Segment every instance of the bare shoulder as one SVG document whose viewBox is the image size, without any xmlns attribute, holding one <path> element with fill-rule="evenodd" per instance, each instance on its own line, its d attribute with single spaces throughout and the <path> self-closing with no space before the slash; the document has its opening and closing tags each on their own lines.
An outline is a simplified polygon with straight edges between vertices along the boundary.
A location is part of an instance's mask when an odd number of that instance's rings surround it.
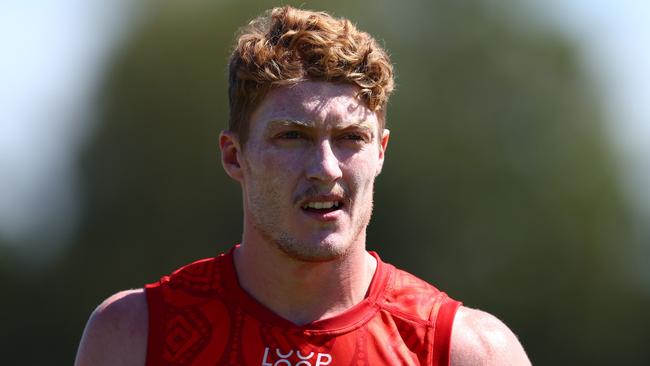
<svg viewBox="0 0 650 366">
<path fill-rule="evenodd" d="M 459 366 L 480 365 L 484 366 L 497 365 L 511 365 L 515 366 L 531 364 L 522 346 L 513 332 L 502 322 L 491 314 L 479 310 L 462 307 L 458 310 L 455 318 L 451 341 L 451 366 Z"/>
<path fill-rule="evenodd" d="M 108 298 L 96 308 L 89 318 L 82 337 L 75 362 L 75 366 L 130 365 L 144 366 L 145 364 L 148 329 L 148 312 L 146 295 L 143 289 L 121 291 Z"/>
</svg>

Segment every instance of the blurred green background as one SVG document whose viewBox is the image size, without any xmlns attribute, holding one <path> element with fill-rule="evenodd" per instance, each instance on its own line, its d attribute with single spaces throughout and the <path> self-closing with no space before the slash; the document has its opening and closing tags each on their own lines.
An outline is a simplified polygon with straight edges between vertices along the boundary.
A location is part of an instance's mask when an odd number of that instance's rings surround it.
<svg viewBox="0 0 650 366">
<path fill-rule="evenodd" d="M 535 14 L 517 2 L 469 1 L 350 2 L 338 1 L 283 2 L 310 9 L 326 10 L 349 18 L 382 41 L 391 54 L 397 72 L 397 90 L 389 103 L 388 126 L 392 132 L 385 168 L 377 183 L 375 211 L 369 230 L 369 248 L 378 251 L 385 260 L 422 277 L 469 306 L 493 312 L 515 331 L 535 365 L 650 365 L 650 291 L 640 256 L 649 231 L 624 189 L 619 155 L 608 137 L 607 117 L 591 74 L 580 64 L 576 43 L 561 32 L 535 21 Z M 195 259 L 213 256 L 237 242 L 242 229 L 239 186 L 226 177 L 219 162 L 217 136 L 227 122 L 226 63 L 237 28 L 277 2 L 193 1 L 140 1 L 132 25 L 112 54 L 92 97 L 89 118 L 94 123 L 75 161 L 79 182 L 79 223 L 60 251 L 46 259 L 31 260 L 40 247 L 26 245 L 34 254 L 12 245 L 0 245 L 0 329 L 3 365 L 71 365 L 86 319 L 97 303 L 118 290 L 142 286 Z"/>
</svg>

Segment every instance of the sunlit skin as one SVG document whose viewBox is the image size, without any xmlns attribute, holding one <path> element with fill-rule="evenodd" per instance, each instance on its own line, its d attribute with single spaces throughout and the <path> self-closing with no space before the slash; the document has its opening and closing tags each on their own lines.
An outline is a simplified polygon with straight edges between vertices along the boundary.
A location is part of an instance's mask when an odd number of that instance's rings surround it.
<svg viewBox="0 0 650 366">
<path fill-rule="evenodd" d="M 268 94 L 251 118 L 249 140 L 243 145 L 233 132 L 223 132 L 219 139 L 225 172 L 242 185 L 244 208 L 244 228 L 242 244 L 234 253 L 235 266 L 241 287 L 262 304 L 282 317 L 300 326 L 337 315 L 363 301 L 378 263 L 365 250 L 366 228 L 371 216 L 374 178 L 381 172 L 389 133 L 380 127 L 378 115 L 367 108 L 356 96 L 358 89 L 352 85 L 320 82 L 303 82 L 294 86 L 275 89 Z M 118 293 L 110 297 L 94 311 L 86 327 L 75 361 L 76 366 L 145 365 L 149 326 L 148 302 L 143 288 Z M 451 342 L 451 366 L 531 365 L 522 347 L 513 333 L 493 315 L 461 306 L 456 316 Z M 339 210 L 305 210 L 307 203 L 340 200 Z"/>
<path fill-rule="evenodd" d="M 371 217 L 374 180 L 382 168 L 389 132 L 381 127 L 378 114 L 370 110 L 357 95 L 359 89 L 353 85 L 310 81 L 272 90 L 251 116 L 248 139 L 243 146 L 235 134 L 228 132 L 222 134 L 220 143 L 226 172 L 242 184 L 244 213 L 244 230 L 241 248 L 236 252 L 235 259 L 242 286 L 264 303 L 280 314 L 284 313 L 282 304 L 274 304 L 285 289 L 295 307 L 302 302 L 294 298 L 319 299 L 329 315 L 345 309 L 362 299 L 372 276 L 376 263 L 365 251 L 366 228 Z M 313 202 L 336 202 L 339 209 L 315 210 L 304 207 Z M 300 320 L 299 309 L 285 312 L 297 322 L 312 320 L 322 317 L 318 310 Z M 269 302 L 264 291 L 274 287 L 274 294 L 268 293 Z M 335 299 L 341 304 L 332 304 L 322 299 Z M 264 278 L 257 278 L 255 273 L 265 273 Z M 316 297 L 313 289 L 320 290 Z"/>
</svg>

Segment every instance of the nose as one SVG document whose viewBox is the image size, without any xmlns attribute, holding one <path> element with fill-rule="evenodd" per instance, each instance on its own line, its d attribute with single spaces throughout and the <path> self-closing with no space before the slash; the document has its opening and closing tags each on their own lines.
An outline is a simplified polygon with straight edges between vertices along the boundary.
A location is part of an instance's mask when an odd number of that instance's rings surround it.
<svg viewBox="0 0 650 366">
<path fill-rule="evenodd" d="M 307 168 L 307 177 L 311 180 L 315 180 L 328 183 L 336 181 L 342 177 L 342 171 L 340 166 L 340 162 L 333 150 L 329 141 L 325 140 L 316 146 Z"/>
</svg>

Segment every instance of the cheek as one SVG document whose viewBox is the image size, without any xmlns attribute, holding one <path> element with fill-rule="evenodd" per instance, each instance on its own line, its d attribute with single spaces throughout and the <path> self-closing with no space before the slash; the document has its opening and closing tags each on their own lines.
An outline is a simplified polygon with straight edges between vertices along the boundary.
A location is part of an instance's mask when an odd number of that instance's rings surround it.
<svg viewBox="0 0 650 366">
<path fill-rule="evenodd" d="M 366 190 L 371 191 L 376 174 L 377 166 L 377 160 L 369 159 L 368 156 L 359 155 L 350 159 L 346 167 L 351 182 L 358 189 L 360 194 L 365 193 Z"/>
<path fill-rule="evenodd" d="M 290 180 L 300 173 L 300 162 L 303 161 L 299 156 L 288 154 L 283 154 L 268 148 L 264 153 L 262 151 L 252 154 L 249 164 L 249 172 L 251 177 L 257 184 L 262 186 L 269 190 L 287 189 Z"/>
<path fill-rule="evenodd" d="M 268 149 L 260 154 L 260 162 L 267 168 L 272 168 L 280 170 L 295 167 L 297 162 L 301 161 L 302 155 L 298 153 L 279 150 L 273 149 Z"/>
</svg>

